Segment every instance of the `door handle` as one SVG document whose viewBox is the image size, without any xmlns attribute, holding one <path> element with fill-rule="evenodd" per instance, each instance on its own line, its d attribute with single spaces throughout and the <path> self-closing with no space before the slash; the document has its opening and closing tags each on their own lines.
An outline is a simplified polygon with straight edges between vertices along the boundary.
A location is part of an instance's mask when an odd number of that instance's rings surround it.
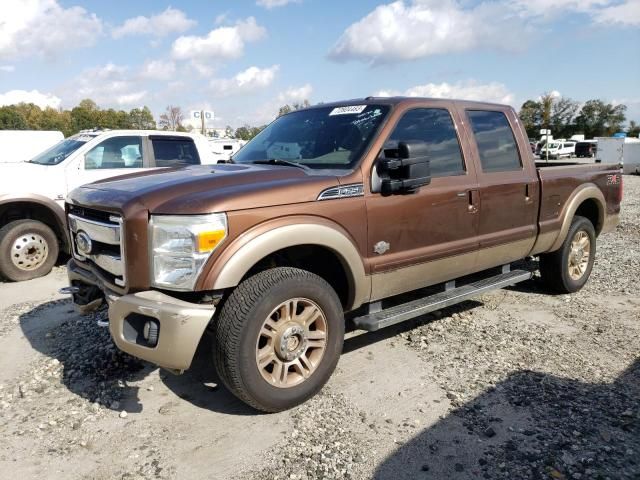
<svg viewBox="0 0 640 480">
<path fill-rule="evenodd" d="M 468 209 L 469 213 L 470 213 L 474 214 L 478 212 L 478 191 L 476 190 L 470 190 L 467 192 L 468 196 Z"/>
<path fill-rule="evenodd" d="M 467 191 L 462 191 L 464 192 L 459 192 L 456 194 L 458 198 L 459 197 L 466 197 L 468 193 Z"/>
</svg>

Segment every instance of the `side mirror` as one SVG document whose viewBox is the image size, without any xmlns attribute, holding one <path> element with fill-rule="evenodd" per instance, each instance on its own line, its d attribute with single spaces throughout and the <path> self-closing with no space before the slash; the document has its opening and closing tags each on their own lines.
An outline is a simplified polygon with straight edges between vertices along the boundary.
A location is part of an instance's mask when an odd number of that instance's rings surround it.
<svg viewBox="0 0 640 480">
<path fill-rule="evenodd" d="M 380 188 L 382 195 L 389 195 L 397 193 L 414 193 L 421 187 L 429 184 L 431 180 L 430 169 L 430 163 L 427 152 L 428 148 L 425 142 L 414 141 L 410 142 L 399 142 L 397 149 L 390 149 L 384 150 L 384 156 L 377 161 L 376 170 L 381 181 Z"/>
</svg>

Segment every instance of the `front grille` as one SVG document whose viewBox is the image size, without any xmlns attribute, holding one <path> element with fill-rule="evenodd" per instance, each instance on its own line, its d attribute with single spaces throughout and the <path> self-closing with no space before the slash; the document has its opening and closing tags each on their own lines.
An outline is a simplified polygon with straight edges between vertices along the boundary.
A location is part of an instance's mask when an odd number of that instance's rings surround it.
<svg viewBox="0 0 640 480">
<path fill-rule="evenodd" d="M 121 216 L 106 212 L 74 206 L 69 206 L 68 215 L 70 234 L 72 241 L 72 251 L 74 258 L 91 266 L 107 280 L 114 285 L 121 287 L 125 286 L 124 252 L 121 240 L 122 230 Z"/>
</svg>

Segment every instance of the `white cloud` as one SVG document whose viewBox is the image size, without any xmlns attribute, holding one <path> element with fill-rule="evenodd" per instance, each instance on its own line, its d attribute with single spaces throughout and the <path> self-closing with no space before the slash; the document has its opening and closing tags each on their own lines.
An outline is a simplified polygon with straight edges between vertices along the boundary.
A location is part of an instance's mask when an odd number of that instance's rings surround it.
<svg viewBox="0 0 640 480">
<path fill-rule="evenodd" d="M 97 16 L 78 6 L 66 8 L 61 7 L 56 0 L 3 0 L 2 9 L 0 16 L 0 58 L 14 58 L 38 55 L 49 57 L 55 57 L 70 49 L 88 47 L 93 45 L 102 32 L 102 22 Z"/>
<path fill-rule="evenodd" d="M 32 103 L 42 108 L 50 107 L 56 109 L 60 107 L 61 99 L 54 95 L 49 93 L 42 93 L 37 90 L 25 91 L 27 90 L 12 90 L 0 95 L 0 106 L 17 104 L 22 103 Z"/>
<path fill-rule="evenodd" d="M 238 21 L 234 26 L 225 26 L 216 28 L 204 36 L 182 36 L 175 40 L 172 47 L 172 54 L 174 58 L 182 60 L 193 59 L 201 60 L 207 58 L 215 58 L 230 59 L 239 58 L 244 52 L 245 43 L 258 41 L 266 36 L 266 29 L 256 23 L 255 17 L 250 17 L 245 20 Z"/>
<path fill-rule="evenodd" d="M 329 54 L 330 58 L 340 61 L 353 60 L 362 60 L 377 63 L 386 63 L 410 60 L 432 55 L 466 51 L 481 48 L 490 48 L 512 51 L 523 47 L 531 31 L 522 21 L 507 13 L 504 5 L 497 2 L 480 3 L 472 8 L 465 8 L 455 0 L 413 0 L 408 4 L 402 0 L 379 6 L 361 20 L 348 27 L 331 50 Z"/>
<path fill-rule="evenodd" d="M 301 87 L 296 87 L 290 88 L 283 92 L 279 93 L 278 98 L 279 103 L 301 103 L 305 100 L 309 99 L 312 93 L 313 89 L 310 84 L 306 84 Z"/>
<path fill-rule="evenodd" d="M 257 0 L 256 5 L 263 7 L 267 9 L 272 9 L 277 7 L 281 7 L 291 3 L 298 3 L 302 0 Z"/>
<path fill-rule="evenodd" d="M 14 72 L 15 70 L 15 66 L 11 65 L 1 65 L 0 67 L 0 71 L 8 73 Z"/>
<path fill-rule="evenodd" d="M 172 33 L 178 33 L 183 32 L 194 26 L 197 22 L 187 17 L 185 13 L 178 9 L 169 7 L 164 11 L 149 17 L 143 16 L 139 16 L 128 19 L 120 26 L 113 29 L 112 34 L 113 38 L 119 38 L 130 35 L 136 35 L 149 34 L 159 37 L 168 35 Z"/>
<path fill-rule="evenodd" d="M 151 60 L 144 63 L 139 74 L 141 78 L 152 80 L 167 80 L 173 77 L 176 71 L 175 63 L 171 61 L 155 60 Z"/>
<path fill-rule="evenodd" d="M 149 94 L 130 73 L 129 68 L 110 63 L 105 65 L 85 70 L 67 86 L 65 100 L 69 100 L 71 105 L 75 105 L 84 98 L 90 98 L 103 107 L 111 107 L 140 106 Z"/>
<path fill-rule="evenodd" d="M 602 9 L 593 16 L 594 22 L 602 24 L 608 24 L 632 26 L 640 26 L 640 0 L 630 0 L 620 4 L 611 6 Z"/>
<path fill-rule="evenodd" d="M 223 79 L 215 79 L 211 81 L 210 85 L 216 94 L 221 96 L 225 96 L 250 92 L 268 87 L 273 81 L 279 69 L 279 65 L 274 65 L 270 67 L 262 69 L 258 67 L 254 66 L 240 72 L 231 78 Z"/>
<path fill-rule="evenodd" d="M 452 98 L 464 100 L 472 100 L 492 102 L 507 104 L 512 104 L 515 98 L 513 93 L 508 90 L 505 85 L 497 82 L 493 82 L 486 84 L 480 84 L 472 80 L 464 82 L 458 82 L 454 84 L 443 82 L 438 84 L 430 83 L 414 86 L 403 92 L 385 90 L 377 92 L 374 96 L 391 96 L 400 95 L 412 97 L 445 98 Z"/>
</svg>

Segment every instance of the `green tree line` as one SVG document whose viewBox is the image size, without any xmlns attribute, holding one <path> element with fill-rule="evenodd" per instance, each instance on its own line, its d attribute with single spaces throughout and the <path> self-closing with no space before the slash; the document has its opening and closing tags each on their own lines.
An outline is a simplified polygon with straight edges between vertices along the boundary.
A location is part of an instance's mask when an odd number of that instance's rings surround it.
<svg viewBox="0 0 640 480">
<path fill-rule="evenodd" d="M 640 132 L 640 127 L 633 121 L 625 128 L 627 106 L 623 104 L 615 105 L 599 99 L 588 100 L 582 104 L 569 98 L 545 93 L 537 100 L 527 100 L 521 107 L 519 114 L 525 128 L 530 138 L 538 138 L 540 129 L 550 129 L 555 138 L 568 138 L 575 134 L 584 134 L 586 139 L 601 136 L 610 136 L 615 133 L 624 131 L 631 136 L 638 136 Z"/>
<path fill-rule="evenodd" d="M 148 107 L 136 108 L 129 111 L 110 109 L 102 109 L 93 101 L 89 99 L 84 99 L 77 106 L 69 110 L 57 109 L 48 107 L 43 109 L 32 103 L 23 103 L 0 107 L 0 130 L 6 129 L 19 130 L 57 130 L 62 131 L 65 137 L 76 133 L 81 130 L 97 128 L 108 129 L 156 129 L 156 123 L 151 112 Z"/>
</svg>

